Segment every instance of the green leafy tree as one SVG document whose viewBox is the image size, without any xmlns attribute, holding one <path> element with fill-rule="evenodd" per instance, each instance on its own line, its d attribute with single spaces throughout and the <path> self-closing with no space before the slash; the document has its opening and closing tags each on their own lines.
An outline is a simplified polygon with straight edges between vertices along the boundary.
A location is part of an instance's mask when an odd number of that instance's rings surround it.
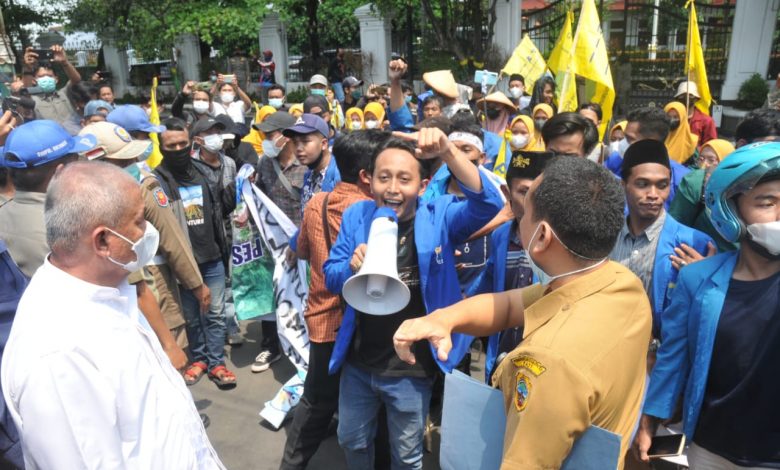
<svg viewBox="0 0 780 470">
<path fill-rule="evenodd" d="M 23 48 L 31 45 L 31 38 L 36 30 L 41 30 L 50 25 L 62 21 L 63 17 L 61 13 L 62 1 L 59 5 L 45 4 L 31 0 L 0 0 L 0 7 L 4 19 L 5 31 L 9 38 L 10 42 L 9 46 L 17 58 L 17 63 L 21 63 Z"/>
</svg>

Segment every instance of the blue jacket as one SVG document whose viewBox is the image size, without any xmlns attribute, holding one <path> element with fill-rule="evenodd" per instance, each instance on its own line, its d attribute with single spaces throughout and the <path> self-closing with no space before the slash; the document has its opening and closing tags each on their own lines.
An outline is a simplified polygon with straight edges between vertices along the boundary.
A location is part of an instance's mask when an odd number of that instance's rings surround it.
<svg viewBox="0 0 780 470">
<path fill-rule="evenodd" d="M 720 316 L 739 252 L 734 251 L 717 255 L 698 262 L 682 269 L 669 307 L 663 312 L 662 341 L 650 379 L 643 409 L 643 413 L 660 418 L 670 418 L 673 414 L 679 398 L 683 393 L 683 430 L 689 440 L 693 439 L 707 383 L 711 357 Z"/>
<path fill-rule="evenodd" d="M 392 131 L 399 131 L 403 132 L 414 131 L 413 127 L 414 125 L 414 119 L 408 106 L 404 105 L 394 113 L 388 106 L 387 111 L 387 117 Z"/>
<path fill-rule="evenodd" d="M 670 159 L 671 173 L 671 182 L 670 193 L 665 203 L 665 209 L 668 210 L 679 186 L 683 179 L 691 170 L 691 169 L 675 161 Z M 618 178 L 622 178 L 622 158 L 619 153 L 615 152 L 608 156 L 604 163 L 605 166 L 615 174 Z"/>
<path fill-rule="evenodd" d="M 660 235 L 656 249 L 651 288 L 649 295 L 653 316 L 653 326 L 654 336 L 659 334 L 662 321 L 662 313 L 670 304 L 673 291 L 677 282 L 678 270 L 674 268 L 669 257 L 674 254 L 674 249 L 684 243 L 703 255 L 707 253 L 707 242 L 714 242 L 711 237 L 697 230 L 684 225 L 680 223 L 667 213 Z"/>
<path fill-rule="evenodd" d="M 480 174 L 483 187 L 481 193 L 476 193 L 461 185 L 461 189 L 466 196 L 461 202 L 451 195 L 445 195 L 427 203 L 422 203 L 419 198 L 414 224 L 422 295 L 427 314 L 462 300 L 455 264 L 454 247 L 465 240 L 494 217 L 503 206 L 500 195 L 484 174 Z M 376 206 L 374 201 L 362 201 L 354 204 L 345 211 L 338 237 L 323 268 L 328 291 L 340 295 L 344 282 L 353 275 L 349 264 L 356 246 L 367 242 L 370 226 Z M 355 329 L 355 312 L 351 306 L 347 306 L 330 361 L 330 374 L 337 372 L 347 357 Z M 442 370 L 448 372 L 457 365 L 468 350 L 472 337 L 459 334 L 452 334 L 453 348 L 446 362 L 440 362 L 434 350 L 433 356 Z"/>
</svg>

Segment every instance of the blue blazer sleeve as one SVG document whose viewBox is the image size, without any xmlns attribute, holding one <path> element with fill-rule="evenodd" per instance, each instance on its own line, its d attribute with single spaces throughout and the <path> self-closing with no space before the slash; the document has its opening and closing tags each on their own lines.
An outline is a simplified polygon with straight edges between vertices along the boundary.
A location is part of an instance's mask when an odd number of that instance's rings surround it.
<svg viewBox="0 0 780 470">
<path fill-rule="evenodd" d="M 649 381 L 643 413 L 663 419 L 671 418 L 678 400 L 685 386 L 690 369 L 689 354 L 688 321 L 691 310 L 699 306 L 693 305 L 693 295 L 696 286 L 695 279 L 690 279 L 693 271 L 685 269 L 680 272 L 677 286 L 673 291 L 671 305 L 663 312 L 661 332 L 662 342 L 657 354 L 657 359 Z"/>
<path fill-rule="evenodd" d="M 388 120 L 393 131 L 409 131 L 414 124 L 414 120 L 408 106 L 404 105 L 398 111 L 390 111 L 388 114 Z"/>
<path fill-rule="evenodd" d="M 323 266 L 325 277 L 326 288 L 332 293 L 337 295 L 341 293 L 343 285 L 346 281 L 353 273 L 349 265 L 355 249 L 357 245 L 355 238 L 355 233 L 358 223 L 362 204 L 358 203 L 351 206 L 344 213 L 336 242 L 331 248 L 328 258 Z"/>
<path fill-rule="evenodd" d="M 292 251 L 295 252 L 297 251 L 297 242 L 299 235 L 300 231 L 299 229 L 295 231 L 295 232 L 289 241 L 289 246 Z"/>
<path fill-rule="evenodd" d="M 461 191 L 467 196 L 465 200 L 452 202 L 447 205 L 445 218 L 452 243 L 457 244 L 465 242 L 469 236 L 487 224 L 504 206 L 500 193 L 485 174 L 479 172 L 482 183 L 482 191 L 478 193 L 471 190 L 458 181 Z"/>
</svg>

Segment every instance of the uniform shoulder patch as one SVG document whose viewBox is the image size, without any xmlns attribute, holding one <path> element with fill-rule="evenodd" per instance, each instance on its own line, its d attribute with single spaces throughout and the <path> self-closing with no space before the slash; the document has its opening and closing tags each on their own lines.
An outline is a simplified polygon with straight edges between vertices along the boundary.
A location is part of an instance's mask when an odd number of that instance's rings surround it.
<svg viewBox="0 0 780 470">
<path fill-rule="evenodd" d="M 517 411 L 522 412 L 527 406 L 528 401 L 530 397 L 530 393 L 532 388 L 532 385 L 528 376 L 518 371 L 516 375 L 515 400 L 514 400 Z"/>
<path fill-rule="evenodd" d="M 513 359 L 513 363 L 516 367 L 525 369 L 530 372 L 535 376 L 539 376 L 546 371 L 546 367 L 542 365 L 542 363 L 532 357 L 528 355 L 521 355 Z"/>
<path fill-rule="evenodd" d="M 154 197 L 155 200 L 160 207 L 168 207 L 169 203 L 168 197 L 167 196 L 163 190 L 163 189 L 158 187 L 153 193 Z"/>
</svg>

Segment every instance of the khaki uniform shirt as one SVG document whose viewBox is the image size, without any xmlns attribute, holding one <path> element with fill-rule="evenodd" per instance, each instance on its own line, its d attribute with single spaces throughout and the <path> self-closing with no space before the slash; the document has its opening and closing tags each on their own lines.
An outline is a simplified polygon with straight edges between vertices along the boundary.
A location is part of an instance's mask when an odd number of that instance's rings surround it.
<svg viewBox="0 0 780 470">
<path fill-rule="evenodd" d="M 13 199 L 0 207 L 0 238 L 6 242 L 10 255 L 25 275 L 31 277 L 42 264 L 50 250 L 46 241 L 44 214 L 45 193 L 17 191 Z"/>
<path fill-rule="evenodd" d="M 502 469 L 558 469 L 571 450 L 574 442 L 591 424 L 621 435 L 621 451 L 618 468 L 623 468 L 623 457 L 630 444 L 629 440 L 638 421 L 646 373 L 646 356 L 651 334 L 651 309 L 641 281 L 625 267 L 614 262 L 608 264 L 545 295 L 541 286 L 537 285 L 527 288 L 524 294 L 525 314 L 524 338 L 521 344 L 502 361 L 493 377 L 493 384 L 503 391 L 507 416 Z"/>
</svg>

